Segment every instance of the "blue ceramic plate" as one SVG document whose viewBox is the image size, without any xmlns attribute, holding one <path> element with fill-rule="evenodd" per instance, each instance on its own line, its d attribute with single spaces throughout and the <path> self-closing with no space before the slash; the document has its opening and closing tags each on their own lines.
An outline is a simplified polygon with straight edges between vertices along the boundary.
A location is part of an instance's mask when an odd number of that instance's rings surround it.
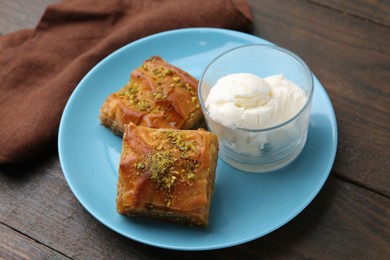
<svg viewBox="0 0 390 260">
<path fill-rule="evenodd" d="M 281 170 L 264 174 L 251 174 L 238 171 L 219 160 L 217 171 L 216 187 L 212 203 L 209 228 L 205 229 L 171 224 L 152 220 L 127 218 L 117 213 L 115 204 L 118 167 L 121 149 L 121 140 L 98 122 L 99 109 L 107 96 L 121 88 L 129 79 L 130 72 L 152 55 L 159 55 L 169 62 L 185 70 L 199 79 L 202 72 L 212 59 L 223 52 L 236 46 L 253 43 L 271 43 L 254 36 L 234 31 L 218 29 L 195 28 L 170 31 L 150 36 L 134 42 L 116 51 L 103 60 L 91 70 L 79 84 L 68 101 L 61 120 L 59 135 L 59 155 L 65 177 L 72 191 L 83 206 L 99 221 L 113 230 L 131 239 L 154 246 L 180 250 L 204 250 L 228 247 L 256 239 L 282 226 L 303 210 L 313 199 L 320 190 L 328 176 L 335 157 L 337 142 L 337 130 L 335 116 L 331 103 L 322 85 L 316 78 L 308 140 L 302 153 L 292 164 Z"/>
</svg>

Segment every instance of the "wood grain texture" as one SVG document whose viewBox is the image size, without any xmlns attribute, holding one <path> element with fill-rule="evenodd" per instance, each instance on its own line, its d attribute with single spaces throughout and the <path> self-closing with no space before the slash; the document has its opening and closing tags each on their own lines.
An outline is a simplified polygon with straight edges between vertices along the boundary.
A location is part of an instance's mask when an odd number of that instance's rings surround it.
<svg viewBox="0 0 390 260">
<path fill-rule="evenodd" d="M 48 4 L 58 2 L 58 0 L 36 0 L 32 1 L 18 0 L 11 0 L 13 1 L 5 0 L 0 0 L 0 34 L 4 34 L 16 31 L 25 28 L 34 28 L 38 22 Z"/>
<path fill-rule="evenodd" d="M 254 20 L 254 34 L 271 41 L 296 53 L 304 59 L 325 87 L 333 103 L 338 121 L 339 143 L 336 159 L 331 175 L 318 195 L 310 205 L 294 219 L 279 229 L 254 241 L 230 248 L 200 252 L 188 252 L 159 249 L 130 240 L 112 231 L 93 218 L 79 203 L 70 190 L 63 176 L 55 146 L 35 162 L 17 166 L 0 166 L 0 259 L 164 259 L 174 257 L 188 259 L 211 258 L 238 259 L 387 259 L 390 254 L 390 219 L 389 136 L 390 108 L 389 104 L 390 60 L 388 16 L 382 8 L 385 2 L 362 0 L 355 1 L 291 0 L 249 0 Z M 20 0 L 0 0 L 0 33 L 7 33 L 24 28 L 34 28 L 47 4 L 57 1 L 45 0 L 24 1 Z"/>
<path fill-rule="evenodd" d="M 338 125 L 339 137 L 339 144 L 336 159 L 332 173 L 338 176 L 365 186 L 390 197 L 390 179 L 388 175 L 390 164 L 390 88 L 388 82 L 390 82 L 390 50 L 389 46 L 390 38 L 389 28 L 372 23 L 368 23 L 361 19 L 347 15 L 342 15 L 338 12 L 314 3 L 303 1 L 289 1 L 278 0 L 274 1 L 251 1 L 252 9 L 255 14 L 256 27 L 254 33 L 294 52 L 304 59 L 313 72 L 319 79 L 327 91 L 334 106 Z M 284 7 L 281 13 L 280 6 Z"/>
<path fill-rule="evenodd" d="M 8 259 L 6 260 L 18 259 L 69 259 L 58 252 L 42 244 L 35 241 L 27 236 L 20 234 L 14 230 L 0 223 L 0 259 Z"/>
<path fill-rule="evenodd" d="M 374 0 L 371 1 L 363 0 L 345 1 L 333 0 L 311 0 L 312 2 L 323 5 L 324 7 L 329 8 L 338 12 L 344 15 L 354 16 L 369 22 L 373 22 L 382 25 L 390 27 L 390 1 L 386 1 Z"/>
<path fill-rule="evenodd" d="M 329 179 L 317 198 L 297 217 L 283 227 L 264 237 L 243 245 L 225 249 L 202 252 L 184 252 L 160 249 L 141 244 L 126 238 L 108 229 L 86 212 L 73 196 L 63 177 L 57 156 L 51 156 L 36 164 L 29 165 L 31 170 L 28 174 L 22 173 L 18 167 L 0 167 L 0 200 L 4 206 L 0 207 L 0 222 L 50 248 L 70 258 L 78 259 L 97 258 L 125 258 L 130 256 L 135 259 L 157 259 L 175 256 L 188 259 L 198 259 L 202 257 L 222 257 L 227 256 L 233 259 L 239 257 L 255 258 L 260 255 L 266 258 L 317 258 L 321 256 L 327 258 L 365 258 L 380 259 L 390 253 L 387 241 L 390 241 L 390 233 L 382 227 L 390 227 L 390 200 L 371 191 L 333 177 Z"/>
</svg>

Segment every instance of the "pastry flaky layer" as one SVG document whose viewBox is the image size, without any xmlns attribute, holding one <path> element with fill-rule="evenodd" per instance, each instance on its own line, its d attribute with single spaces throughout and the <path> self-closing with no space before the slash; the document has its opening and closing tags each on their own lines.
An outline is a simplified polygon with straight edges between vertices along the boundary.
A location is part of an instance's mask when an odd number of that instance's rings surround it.
<svg viewBox="0 0 390 260">
<path fill-rule="evenodd" d="M 186 72 L 168 63 L 159 56 L 154 56 L 145 61 L 140 67 L 133 70 L 129 81 L 123 88 L 107 97 L 106 100 L 101 108 L 99 117 L 102 124 L 108 127 L 117 135 L 122 135 L 124 131 L 124 126 L 131 122 L 138 125 L 154 128 L 189 129 L 196 128 L 204 124 L 204 118 L 197 97 L 198 85 L 198 81 Z"/>
<path fill-rule="evenodd" d="M 213 193 L 218 154 L 218 140 L 215 134 L 201 129 L 197 130 L 157 129 L 139 126 L 129 123 L 125 128 L 119 171 L 117 201 L 117 212 L 131 216 L 143 216 L 177 223 L 208 227 L 210 207 Z"/>
</svg>

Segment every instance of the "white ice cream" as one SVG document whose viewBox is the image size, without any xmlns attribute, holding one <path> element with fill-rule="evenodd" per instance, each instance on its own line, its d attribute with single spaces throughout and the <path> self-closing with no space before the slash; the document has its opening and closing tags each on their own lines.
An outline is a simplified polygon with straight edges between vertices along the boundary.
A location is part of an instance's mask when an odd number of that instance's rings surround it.
<svg viewBox="0 0 390 260">
<path fill-rule="evenodd" d="M 255 129 L 260 129 L 272 127 L 282 123 L 290 119 L 300 111 L 306 102 L 308 98 L 304 90 L 292 82 L 288 80 L 282 75 L 275 75 L 263 79 L 255 75 L 248 73 L 240 73 L 238 74 L 233 74 L 223 77 L 211 88 L 205 103 L 207 109 L 212 120 L 208 123 L 211 128 L 220 138 L 220 143 L 224 146 L 235 152 L 247 155 L 256 156 L 265 152 L 270 149 L 281 149 L 286 143 L 287 139 L 292 141 L 300 137 L 299 123 L 297 127 L 294 124 L 287 126 L 282 129 L 269 132 L 255 132 L 239 130 L 236 128 Z M 272 139 L 271 144 L 267 139 Z"/>
<path fill-rule="evenodd" d="M 215 86 L 211 88 L 210 92 L 205 103 L 205 105 L 209 112 L 212 119 L 227 127 L 257 129 L 272 127 L 288 120 L 298 113 L 304 105 L 307 99 L 306 93 L 299 86 L 288 80 L 282 75 L 275 75 L 263 79 L 255 75 L 248 73 L 229 74 L 219 79 Z"/>
</svg>

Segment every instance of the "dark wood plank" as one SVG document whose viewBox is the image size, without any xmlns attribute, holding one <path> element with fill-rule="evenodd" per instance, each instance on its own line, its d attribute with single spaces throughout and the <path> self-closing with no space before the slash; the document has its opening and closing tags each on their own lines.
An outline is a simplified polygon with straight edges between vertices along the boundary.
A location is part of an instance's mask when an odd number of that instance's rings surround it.
<svg viewBox="0 0 390 260">
<path fill-rule="evenodd" d="M 356 6 L 350 1 L 334 1 L 332 9 L 323 0 L 303 1 L 281 1 L 249 0 L 255 19 L 254 33 L 296 52 L 306 61 L 324 85 L 334 104 L 339 125 L 339 144 L 337 158 L 330 178 L 316 199 L 297 217 L 280 229 L 260 239 L 235 247 L 204 252 L 186 252 L 158 249 L 135 242 L 115 233 L 101 224 L 82 208 L 69 189 L 62 174 L 55 148 L 51 149 L 46 156 L 33 163 L 15 167 L 0 166 L 0 258 L 23 258 L 26 252 L 31 252 L 39 258 L 59 258 L 90 259 L 99 258 L 122 259 L 126 258 L 143 259 L 156 259 L 172 257 L 195 259 L 206 257 L 234 259 L 238 258 L 293 259 L 311 258 L 320 259 L 385 259 L 390 255 L 389 240 L 390 215 L 388 170 L 389 166 L 389 90 L 388 85 L 389 79 L 389 27 L 373 14 L 375 8 L 368 12 L 361 5 Z M 33 28 L 43 12 L 45 4 L 56 1 L 44 0 L 27 1 L 17 0 L 0 0 L 0 33 L 7 33 L 23 28 Z M 381 3 L 372 4 L 378 7 Z"/>
<path fill-rule="evenodd" d="M 386 26 L 390 26 L 390 1 L 380 1 L 360 0 L 350 1 L 328 0 L 312 0 L 310 1 L 319 4 L 336 11 L 344 15 L 349 15 L 357 17 L 364 20 Z"/>
<path fill-rule="evenodd" d="M 16 31 L 23 28 L 33 28 L 37 24 L 43 13 L 47 5 L 53 3 L 58 2 L 58 0 L 36 0 L 32 1 L 18 0 L 11 0 L 13 1 L 5 0 L 0 0 L 0 33 L 4 34 Z"/>
<path fill-rule="evenodd" d="M 350 180 L 386 195 L 390 197 L 390 180 L 387 176 L 386 171 L 389 167 L 390 148 L 390 117 L 388 100 L 390 95 L 390 91 L 387 83 L 390 79 L 388 71 L 390 64 L 390 55 L 388 45 L 390 38 L 389 28 L 366 22 L 353 16 L 343 15 L 334 10 L 315 3 L 304 1 L 258 1 L 250 0 L 250 4 L 255 20 L 254 33 L 272 41 L 295 52 L 305 60 L 324 85 L 328 92 L 334 105 L 339 126 L 339 147 L 333 173 L 343 178 Z M 28 1 L 8 1 L 0 0 L 1 10 L 11 10 L 0 16 L 8 21 L 0 20 L 0 32 L 19 29 L 36 23 L 43 11 L 43 7 L 54 0 L 42 0 L 32 3 Z M 21 19 L 28 13 L 30 19 Z M 8 20 L 12 22 L 14 27 L 9 27 Z M 284 11 L 280 13 L 280 6 L 284 7 Z"/>
<path fill-rule="evenodd" d="M 41 243 L 62 253 L 66 256 L 75 259 L 95 259 L 108 258 L 123 259 L 127 256 L 137 253 L 142 256 L 142 250 L 137 249 L 138 243 L 124 238 L 108 229 L 93 218 L 78 202 L 70 190 L 63 176 L 57 155 L 45 155 L 39 162 L 17 166 L 0 166 L 0 199 L 2 203 L 0 210 L 0 222 L 33 238 Z M 52 149 L 48 154 L 56 152 Z M 27 173 L 26 168 L 30 169 Z"/>
<path fill-rule="evenodd" d="M 306 1 L 285 1 L 281 0 L 269 1 L 255 1 L 250 1 L 256 24 L 254 33 L 296 53 L 306 61 L 313 72 L 321 81 L 328 93 L 335 109 L 339 133 L 339 143 L 337 155 L 333 170 L 334 174 L 379 192 L 390 197 L 390 179 L 388 175 L 390 152 L 390 89 L 389 85 L 390 51 L 389 47 L 390 37 L 390 29 L 352 16 L 341 15 L 331 9 Z"/>
<path fill-rule="evenodd" d="M 70 259 L 59 253 L 54 250 L 47 247 L 25 236 L 0 223 L 0 259 L 5 259 L 10 260 L 15 259 Z"/>
<path fill-rule="evenodd" d="M 280 229 L 264 237 L 243 245 L 225 249 L 202 252 L 182 252 L 155 248 L 130 240 L 110 230 L 101 224 L 82 208 L 70 191 L 63 177 L 57 157 L 50 156 L 38 163 L 29 165 L 30 173 L 23 173 L 23 168 L 1 166 L 0 171 L 0 200 L 3 204 L 0 208 L 0 222 L 69 257 L 78 259 L 95 258 L 125 258 L 131 256 L 137 259 L 168 257 L 175 256 L 192 259 L 199 259 L 199 257 L 251 257 L 260 256 L 278 258 L 290 257 L 295 258 L 362 258 L 381 259 L 390 253 L 388 245 L 390 234 L 386 228 L 390 226 L 390 199 L 332 176 L 317 197 L 298 217 Z"/>
</svg>

